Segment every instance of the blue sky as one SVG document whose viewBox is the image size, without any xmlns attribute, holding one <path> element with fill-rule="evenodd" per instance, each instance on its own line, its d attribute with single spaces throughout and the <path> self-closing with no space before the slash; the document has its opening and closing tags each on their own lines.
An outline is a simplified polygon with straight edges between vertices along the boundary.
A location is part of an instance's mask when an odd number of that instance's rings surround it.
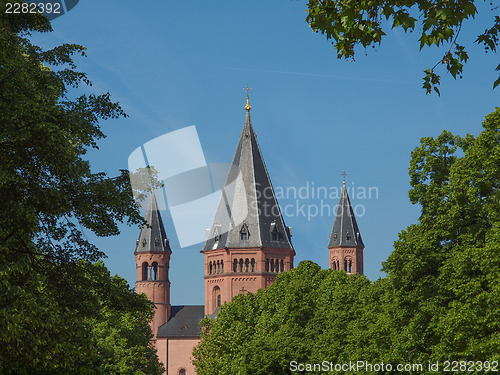
<svg viewBox="0 0 500 375">
<path fill-rule="evenodd" d="M 441 54 L 436 48 L 419 51 L 416 33 L 406 35 L 400 30 L 388 31 L 382 46 L 359 51 L 356 62 L 337 60 L 334 48 L 322 35 L 313 33 L 306 23 L 306 1 L 213 1 L 162 2 L 82 1 L 66 15 L 53 20 L 54 33 L 34 36 L 33 41 L 45 47 L 66 43 L 77 43 L 87 47 L 88 58 L 77 58 L 78 68 L 88 73 L 93 85 L 87 92 L 109 92 L 128 114 L 128 118 L 101 122 L 107 138 L 99 142 L 99 149 L 88 154 L 94 170 L 116 175 L 119 169 L 126 169 L 128 157 L 133 150 L 153 138 L 195 124 L 206 160 L 210 163 L 230 163 L 244 122 L 245 85 L 251 86 L 252 121 L 273 185 L 280 188 L 308 186 L 342 187 L 342 170 L 348 171 L 347 187 L 377 188 L 369 200 L 351 195 L 351 202 L 364 213 L 357 218 L 365 246 L 365 273 L 372 281 L 382 276 L 381 265 L 391 252 L 399 232 L 418 220 L 419 208 L 408 201 L 410 154 L 422 137 L 439 135 L 444 128 L 459 135 L 479 134 L 484 116 L 497 107 L 500 91 L 492 89 L 498 57 L 471 43 L 493 18 L 486 4 L 478 3 L 483 13 L 462 28 L 460 42 L 469 46 L 470 61 L 465 67 L 463 79 L 456 81 L 442 71 L 441 97 L 426 94 L 421 87 L 423 70 L 434 65 Z M 173 250 L 170 268 L 172 304 L 203 304 L 203 255 L 199 253 L 203 243 L 180 249 L 169 212 L 164 212 L 163 217 Z M 321 215 L 309 218 L 294 214 L 285 217 L 286 224 L 293 228 L 293 242 L 296 252 L 295 265 L 306 258 L 328 268 L 328 239 L 333 223 L 333 216 Z M 133 287 L 136 277 L 133 252 L 140 229 L 123 226 L 119 237 L 99 238 L 94 241 L 107 255 L 106 263 L 112 273 L 125 277 Z M 297 204 L 294 199 L 281 199 L 281 206 Z M 298 204 L 319 204 L 313 198 Z"/>
</svg>

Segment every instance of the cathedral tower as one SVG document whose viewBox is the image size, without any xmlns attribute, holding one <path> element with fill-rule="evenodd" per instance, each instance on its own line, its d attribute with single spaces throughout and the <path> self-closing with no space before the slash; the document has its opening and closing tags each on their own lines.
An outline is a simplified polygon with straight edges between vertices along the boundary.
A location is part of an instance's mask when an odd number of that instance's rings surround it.
<svg viewBox="0 0 500 375">
<path fill-rule="evenodd" d="M 250 292 L 255 293 L 258 289 L 267 287 L 275 280 L 277 273 L 292 270 L 295 252 L 291 243 L 290 227 L 286 227 L 250 120 L 250 106 L 247 94 L 246 118 L 220 201 L 211 227 L 207 231 L 207 240 L 202 251 L 205 257 L 205 314 L 212 314 L 223 302 L 229 302 L 236 294 Z"/>
<path fill-rule="evenodd" d="M 347 191 L 346 186 L 344 181 L 341 195 L 328 246 L 329 250 L 329 268 L 336 270 L 345 270 L 348 274 L 355 273 L 363 274 L 363 252 L 364 246 L 354 214 Z"/>
<path fill-rule="evenodd" d="M 152 331 L 155 338 L 159 327 L 169 320 L 171 312 L 170 297 L 170 283 L 168 274 L 171 251 L 156 200 L 154 190 L 152 190 L 145 216 L 145 221 L 149 224 L 143 226 L 136 244 L 135 255 L 137 273 L 136 290 L 138 294 L 145 293 L 150 301 L 154 302 L 156 308 L 154 317 L 151 323 Z"/>
</svg>

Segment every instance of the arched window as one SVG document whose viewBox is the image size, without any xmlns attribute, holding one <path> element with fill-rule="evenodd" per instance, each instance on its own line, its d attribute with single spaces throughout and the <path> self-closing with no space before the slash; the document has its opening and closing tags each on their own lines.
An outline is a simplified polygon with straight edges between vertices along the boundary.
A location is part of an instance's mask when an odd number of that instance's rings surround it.
<svg viewBox="0 0 500 375">
<path fill-rule="evenodd" d="M 337 270 L 337 260 L 334 259 L 332 262 L 332 268 L 333 270 Z"/>
<path fill-rule="evenodd" d="M 240 259 L 239 262 L 239 272 L 243 272 L 243 259 Z"/>
<path fill-rule="evenodd" d="M 233 264 L 233 272 L 237 272 L 237 267 L 238 263 L 237 259 L 234 259 Z"/>
<path fill-rule="evenodd" d="M 270 262 L 270 272 L 274 272 L 275 268 L 274 259 L 271 259 Z"/>
<path fill-rule="evenodd" d="M 213 309 L 217 308 L 221 303 L 221 293 L 220 288 L 219 286 L 215 286 L 213 289 L 212 302 L 213 300 Z"/>
<path fill-rule="evenodd" d="M 253 257 L 251 260 L 251 272 L 255 272 L 255 260 Z"/>
<path fill-rule="evenodd" d="M 284 272 L 284 261 L 283 258 L 280 262 L 280 272 Z"/>
<path fill-rule="evenodd" d="M 213 272 L 213 266 L 211 261 L 210 260 L 209 267 L 209 274 L 212 274 Z"/>
<path fill-rule="evenodd" d="M 224 264 L 222 259 L 221 262 L 221 273 L 224 273 Z"/>
<path fill-rule="evenodd" d="M 158 280 L 158 264 L 157 262 L 153 262 L 152 265 L 152 280 Z"/>
<path fill-rule="evenodd" d="M 346 257 L 348 258 L 345 258 L 344 263 L 345 271 L 349 273 L 352 273 L 352 259 L 350 257 Z"/>
<path fill-rule="evenodd" d="M 265 270 L 267 272 L 269 272 L 269 261 L 270 260 L 266 259 Z"/>
<path fill-rule="evenodd" d="M 249 258 L 245 259 L 245 272 L 249 272 L 249 259 L 247 259 Z"/>
<path fill-rule="evenodd" d="M 186 370 L 183 368 L 182 367 L 179 371 L 178 375 L 186 375 Z"/>
<path fill-rule="evenodd" d="M 220 261 L 217 261 L 217 273 L 220 273 Z"/>
<path fill-rule="evenodd" d="M 148 263 L 146 262 L 145 261 L 142 265 L 142 280 L 148 280 L 148 276 L 149 270 Z"/>
</svg>

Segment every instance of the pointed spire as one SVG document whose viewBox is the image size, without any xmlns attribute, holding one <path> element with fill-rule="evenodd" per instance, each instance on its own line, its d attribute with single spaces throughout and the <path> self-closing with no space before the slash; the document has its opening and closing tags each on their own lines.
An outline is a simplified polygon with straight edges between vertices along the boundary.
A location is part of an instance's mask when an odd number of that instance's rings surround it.
<svg viewBox="0 0 500 375">
<path fill-rule="evenodd" d="M 292 249 L 290 229 L 285 225 L 277 199 L 262 156 L 250 118 L 250 104 L 246 110 L 246 119 L 232 163 L 216 213 L 203 250 L 219 249 L 225 247 L 236 248 L 245 248 L 266 247 Z"/>
<path fill-rule="evenodd" d="M 151 195 L 149 199 L 148 204 L 144 218 L 148 225 L 143 225 L 137 242 L 135 252 L 141 252 L 166 251 L 171 252 L 171 251 L 162 220 L 155 195 L 154 189 L 151 189 Z"/>
<path fill-rule="evenodd" d="M 332 231 L 331 233 L 328 248 L 338 247 L 364 247 L 354 213 L 349 198 L 344 179 L 343 187 Z"/>
</svg>

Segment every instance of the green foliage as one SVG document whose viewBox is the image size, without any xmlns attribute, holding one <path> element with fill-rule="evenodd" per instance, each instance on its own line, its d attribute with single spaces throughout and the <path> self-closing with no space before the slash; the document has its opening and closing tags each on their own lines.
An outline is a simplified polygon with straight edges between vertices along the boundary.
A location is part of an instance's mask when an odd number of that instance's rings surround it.
<svg viewBox="0 0 500 375">
<path fill-rule="evenodd" d="M 74 373 L 133 374 L 137 373 L 162 374 L 155 351 L 150 342 L 152 336 L 149 324 L 153 313 L 152 303 L 141 295 L 137 295 L 119 276 L 111 277 L 102 262 L 93 265 L 83 261 L 58 265 L 38 257 L 28 257 L 15 263 L 10 262 L 2 268 L 0 286 L 0 298 L 4 304 L 0 312 L 0 374 L 33 374 Z"/>
<path fill-rule="evenodd" d="M 383 294 L 379 283 L 372 283 L 363 276 L 357 275 L 348 276 L 345 272 L 339 272 L 331 270 L 321 270 L 319 266 L 309 261 L 304 261 L 295 269 L 287 273 L 280 274 L 271 286 L 254 294 L 240 295 L 234 298 L 231 303 L 223 305 L 216 320 L 205 319 L 202 323 L 204 327 L 200 344 L 194 350 L 194 362 L 198 374 L 288 374 L 291 361 L 306 363 L 319 363 L 325 360 L 355 360 L 360 357 L 371 358 L 377 354 L 387 341 L 382 338 L 385 328 L 377 325 L 374 313 L 381 306 L 378 302 Z M 376 334 L 382 346 L 360 347 L 359 340 L 365 341 L 370 337 L 367 332 Z"/>
<path fill-rule="evenodd" d="M 333 39 L 332 43 L 336 48 L 338 58 L 355 59 L 355 46 L 359 45 L 366 49 L 370 46 L 374 47 L 381 44 L 384 31 L 387 27 L 402 27 L 406 33 L 416 31 L 417 18 L 420 22 L 420 49 L 432 46 L 440 47 L 448 46 L 441 59 L 431 68 L 425 70 L 423 87 L 428 94 L 433 90 L 439 95 L 440 76 L 435 72 L 437 66 L 444 65 L 446 69 L 455 79 L 462 76 L 463 66 L 468 60 L 468 55 L 465 48 L 457 42 L 462 26 L 465 21 L 473 19 L 478 12 L 474 0 L 459 0 L 455 1 L 441 0 L 412 0 L 408 1 L 390 0 L 379 1 L 375 0 L 354 1 L 336 0 L 309 0 L 307 21 L 314 32 L 320 32 L 326 35 L 327 39 Z M 500 17 L 496 15 L 492 27 L 479 34 L 475 43 L 484 46 L 486 54 L 489 50 L 495 52 L 498 45 L 500 28 Z M 493 88 L 500 84 L 500 77 L 493 83 Z M 499 7 L 492 7 L 491 11 L 495 11 Z"/>
<path fill-rule="evenodd" d="M 118 234 L 118 222 L 142 223 L 133 199 L 127 170 L 112 179 L 103 173 L 92 173 L 89 163 L 84 157 L 88 148 L 97 148 L 97 141 L 104 136 L 99 126 L 99 121 L 126 115 L 117 103 L 112 102 L 108 93 L 99 95 L 91 94 L 77 96 L 79 84 L 91 85 L 85 74 L 75 71 L 74 55 L 85 55 L 85 48 L 74 44 L 67 44 L 45 51 L 29 42 L 30 32 L 51 32 L 50 22 L 40 14 L 7 14 L 2 11 L 0 17 L 0 371 L 4 374 L 45 373 L 136 373 L 160 374 L 161 369 L 154 351 L 149 344 L 152 307 L 150 303 L 133 292 L 121 278 L 112 278 L 102 264 L 91 265 L 105 255 L 88 241 L 82 231 L 86 229 L 100 236 Z M 1 0 L 0 7 L 4 10 L 6 1 Z"/>
<path fill-rule="evenodd" d="M 498 360 L 500 309 L 498 302 L 500 295 L 500 257 L 498 251 L 500 244 L 500 109 L 497 108 L 483 123 L 484 131 L 476 138 L 470 135 L 459 137 L 445 131 L 437 138 L 423 138 L 420 146 L 413 151 L 410 167 L 411 184 L 410 199 L 423 207 L 419 222 L 402 232 L 395 244 L 395 250 L 383 266 L 394 289 L 393 309 L 401 314 L 396 324 L 404 328 L 394 341 L 399 342 L 398 353 L 414 360 Z"/>
<path fill-rule="evenodd" d="M 407 373 L 436 374 L 428 370 L 427 363 L 440 361 L 439 373 L 443 370 L 444 361 L 499 361 L 500 323 L 500 107 L 487 116 L 480 135 L 460 137 L 445 131 L 437 138 L 422 138 L 420 146 L 413 151 L 410 166 L 410 201 L 422 207 L 420 221 L 400 233 L 393 252 L 383 265 L 388 277 L 371 282 L 361 275 L 348 275 L 343 271 L 321 270 L 319 266 L 309 261 L 302 262 L 296 269 L 279 275 L 271 286 L 254 294 L 236 296 L 231 303 L 223 305 L 216 320 L 205 319 L 201 342 L 194 350 L 195 365 L 198 374 L 291 374 L 291 362 L 315 364 L 327 363 L 342 364 L 351 361 L 392 364 L 394 374 L 397 364 L 424 364 L 424 369 Z M 313 369 L 302 373 L 319 374 L 325 372 Z"/>
</svg>

